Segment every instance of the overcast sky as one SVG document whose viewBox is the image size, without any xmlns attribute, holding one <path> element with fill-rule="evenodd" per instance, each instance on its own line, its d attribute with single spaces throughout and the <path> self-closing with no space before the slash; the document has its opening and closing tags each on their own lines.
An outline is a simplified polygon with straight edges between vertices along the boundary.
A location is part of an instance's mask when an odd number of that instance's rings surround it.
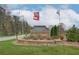
<svg viewBox="0 0 79 59">
<path fill-rule="evenodd" d="M 25 21 L 27 21 L 31 26 L 38 25 L 43 25 L 47 26 L 54 25 L 58 25 L 59 23 L 59 17 L 57 13 L 57 10 L 60 9 L 60 22 L 65 24 L 65 28 L 69 28 L 70 27 L 74 24 L 77 26 L 75 27 L 79 27 L 79 7 L 78 9 L 79 5 L 78 4 L 72 5 L 73 4 L 68 5 L 56 4 L 13 4 L 15 5 L 11 4 L 13 5 L 10 4 L 8 5 L 7 5 L 10 10 L 11 10 L 13 16 L 14 15 L 24 16 Z M 40 13 L 40 20 L 38 21 L 33 20 L 33 12 L 36 12 L 34 11 L 39 11 Z"/>
</svg>

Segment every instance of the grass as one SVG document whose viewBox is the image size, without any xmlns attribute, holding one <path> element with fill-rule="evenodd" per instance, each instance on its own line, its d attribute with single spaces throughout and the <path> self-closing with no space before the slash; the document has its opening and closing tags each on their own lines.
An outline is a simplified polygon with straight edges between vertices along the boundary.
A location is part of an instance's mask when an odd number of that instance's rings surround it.
<svg viewBox="0 0 79 59">
<path fill-rule="evenodd" d="M 15 40 L 10 40 L 8 41 L 4 41 L 0 42 L 0 55 L 78 55 L 79 53 L 79 48 L 66 46 L 59 46 L 61 45 L 49 47 L 47 46 L 18 46 L 13 44 L 13 41 Z"/>
</svg>

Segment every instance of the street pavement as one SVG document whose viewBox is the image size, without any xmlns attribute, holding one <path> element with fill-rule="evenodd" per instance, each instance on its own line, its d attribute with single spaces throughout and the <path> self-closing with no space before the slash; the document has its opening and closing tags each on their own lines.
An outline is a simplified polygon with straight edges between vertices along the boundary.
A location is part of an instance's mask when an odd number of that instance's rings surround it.
<svg viewBox="0 0 79 59">
<path fill-rule="evenodd" d="M 16 39 L 16 36 L 3 36 L 5 37 L 0 37 L 0 41 L 10 40 L 15 39 Z M 18 35 L 18 38 L 22 38 L 26 35 Z"/>
</svg>

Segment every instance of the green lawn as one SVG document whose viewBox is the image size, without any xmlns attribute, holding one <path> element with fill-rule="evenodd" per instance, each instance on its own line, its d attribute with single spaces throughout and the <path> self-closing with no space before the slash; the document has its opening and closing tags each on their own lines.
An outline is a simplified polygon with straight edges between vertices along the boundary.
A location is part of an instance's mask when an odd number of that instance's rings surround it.
<svg viewBox="0 0 79 59">
<path fill-rule="evenodd" d="M 0 54 L 3 55 L 28 55 L 26 54 L 31 55 L 60 55 L 65 54 L 63 55 L 70 54 L 79 54 L 79 48 L 72 47 L 64 46 L 58 46 L 60 45 L 56 46 L 49 47 L 47 46 L 18 46 L 13 44 L 13 41 L 15 40 L 8 40 L 10 41 L 6 41 L 0 42 Z"/>
</svg>

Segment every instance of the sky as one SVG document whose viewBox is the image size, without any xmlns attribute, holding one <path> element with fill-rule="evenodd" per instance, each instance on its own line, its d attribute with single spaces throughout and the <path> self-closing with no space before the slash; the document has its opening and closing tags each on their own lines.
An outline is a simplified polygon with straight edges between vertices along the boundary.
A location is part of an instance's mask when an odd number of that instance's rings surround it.
<svg viewBox="0 0 79 59">
<path fill-rule="evenodd" d="M 57 10 L 61 9 L 60 10 L 60 22 L 65 24 L 65 27 L 66 29 L 72 27 L 75 23 L 76 27 L 78 27 L 79 29 L 79 7 L 78 9 L 79 5 L 79 4 L 8 4 L 7 6 L 10 11 L 11 11 L 11 15 L 23 16 L 25 21 L 27 21 L 29 25 L 33 26 L 36 25 L 44 25 L 48 27 L 51 25 L 58 25 L 59 23 L 59 15 L 57 14 Z M 38 21 L 33 20 L 33 12 L 37 12 L 36 11 L 40 12 L 40 20 Z"/>
</svg>

